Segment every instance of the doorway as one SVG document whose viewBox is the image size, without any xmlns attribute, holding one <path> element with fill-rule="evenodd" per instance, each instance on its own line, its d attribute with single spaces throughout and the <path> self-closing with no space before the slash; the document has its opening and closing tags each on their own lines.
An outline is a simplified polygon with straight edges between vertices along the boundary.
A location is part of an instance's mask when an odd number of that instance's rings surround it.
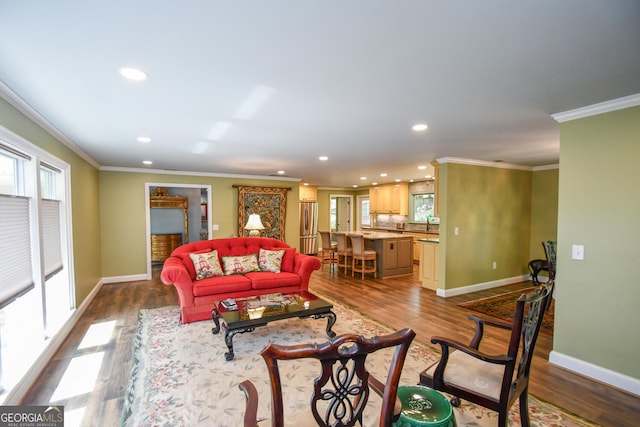
<svg viewBox="0 0 640 427">
<path fill-rule="evenodd" d="M 353 196 L 347 195 L 330 195 L 330 228 L 332 232 L 336 231 L 341 232 L 349 232 L 353 231 L 352 224 L 352 208 Z"/>
<path fill-rule="evenodd" d="M 146 211 L 147 279 L 152 279 L 152 234 L 157 233 L 169 233 L 178 234 L 182 243 L 209 239 L 211 235 L 212 212 L 211 193 L 211 185 L 168 183 L 145 183 Z M 158 187 L 166 191 L 169 196 L 180 196 L 188 199 L 185 220 L 182 212 L 171 212 L 179 209 L 166 209 L 166 212 L 152 212 L 150 205 L 150 197 L 154 191 Z M 153 211 L 165 211 L 165 209 L 153 209 Z"/>
</svg>

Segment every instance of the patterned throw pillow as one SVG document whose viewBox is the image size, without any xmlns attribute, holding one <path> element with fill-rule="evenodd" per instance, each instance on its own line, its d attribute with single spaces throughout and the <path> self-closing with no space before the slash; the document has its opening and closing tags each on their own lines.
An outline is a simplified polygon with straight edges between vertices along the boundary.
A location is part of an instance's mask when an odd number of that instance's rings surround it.
<svg viewBox="0 0 640 427">
<path fill-rule="evenodd" d="M 259 267 L 261 271 L 266 271 L 278 273 L 281 272 L 281 267 L 282 261 L 285 251 L 284 249 L 280 250 L 266 250 L 261 248 L 259 254 Z"/>
<path fill-rule="evenodd" d="M 245 274 L 251 272 L 260 271 L 258 261 L 257 254 L 249 254 L 251 255 L 237 256 L 228 256 L 222 257 L 222 262 L 224 270 L 225 275 L 241 274 Z"/>
<path fill-rule="evenodd" d="M 224 274 L 220 265 L 217 251 L 215 250 L 205 253 L 190 253 L 189 256 L 193 263 L 196 273 L 196 280 L 201 280 L 210 277 L 223 276 Z"/>
</svg>

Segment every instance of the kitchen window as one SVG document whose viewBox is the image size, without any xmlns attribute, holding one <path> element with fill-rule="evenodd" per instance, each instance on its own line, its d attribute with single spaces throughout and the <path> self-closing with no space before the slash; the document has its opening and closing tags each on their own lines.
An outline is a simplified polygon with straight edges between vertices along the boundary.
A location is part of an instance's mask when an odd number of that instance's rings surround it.
<svg viewBox="0 0 640 427">
<path fill-rule="evenodd" d="M 411 198 L 411 220 L 414 222 L 422 222 L 426 223 L 430 221 L 434 218 L 434 193 L 422 193 L 420 194 L 413 194 Z"/>
</svg>

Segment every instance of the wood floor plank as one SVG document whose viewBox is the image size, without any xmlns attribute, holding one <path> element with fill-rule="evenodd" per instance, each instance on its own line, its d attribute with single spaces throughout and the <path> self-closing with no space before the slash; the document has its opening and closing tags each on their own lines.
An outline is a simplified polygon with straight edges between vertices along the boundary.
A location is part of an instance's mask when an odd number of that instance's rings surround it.
<svg viewBox="0 0 640 427">
<path fill-rule="evenodd" d="M 23 403 L 45 405 L 52 403 L 65 405 L 65 410 L 84 409 L 84 426 L 118 425 L 120 418 L 126 384 L 131 366 L 132 346 L 136 328 L 138 311 L 142 308 L 160 307 L 177 304 L 177 294 L 173 286 L 165 286 L 158 280 L 159 269 L 155 268 L 152 280 L 103 285 L 97 295 Z M 362 280 L 340 272 L 331 272 L 326 268 L 313 273 L 310 286 L 311 290 L 349 307 L 393 329 L 408 327 L 415 329 L 418 341 L 429 343 L 432 336 L 437 335 L 468 341 L 473 333 L 473 324 L 467 318 L 471 311 L 457 306 L 459 303 L 529 287 L 531 283 L 525 282 L 448 298 L 437 297 L 433 291 L 421 288 L 417 274 L 397 278 L 375 279 L 369 276 Z M 532 368 L 530 392 L 542 399 L 607 427 L 637 426 L 640 409 L 640 398 L 549 364 L 547 360 L 553 344 L 553 336 L 541 334 L 537 345 Z M 92 323 L 116 320 L 116 328 L 109 343 L 99 349 L 106 353 L 101 373 L 92 392 L 53 403 L 51 397 L 72 359 L 89 351 L 77 348 Z M 503 352 L 505 333 L 489 331 L 483 343 L 487 352 Z M 103 420 L 105 424 L 96 424 L 96 420 Z"/>
</svg>

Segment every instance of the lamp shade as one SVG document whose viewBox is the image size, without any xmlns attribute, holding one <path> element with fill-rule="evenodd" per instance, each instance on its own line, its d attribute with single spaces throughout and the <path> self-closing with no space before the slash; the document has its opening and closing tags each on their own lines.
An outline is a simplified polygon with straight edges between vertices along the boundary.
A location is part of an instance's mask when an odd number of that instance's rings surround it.
<svg viewBox="0 0 640 427">
<path fill-rule="evenodd" d="M 261 221 L 259 214 L 250 214 L 247 222 L 245 226 L 245 230 L 249 230 L 249 235 L 252 236 L 260 235 L 260 230 L 264 230 L 265 228 Z"/>
</svg>

